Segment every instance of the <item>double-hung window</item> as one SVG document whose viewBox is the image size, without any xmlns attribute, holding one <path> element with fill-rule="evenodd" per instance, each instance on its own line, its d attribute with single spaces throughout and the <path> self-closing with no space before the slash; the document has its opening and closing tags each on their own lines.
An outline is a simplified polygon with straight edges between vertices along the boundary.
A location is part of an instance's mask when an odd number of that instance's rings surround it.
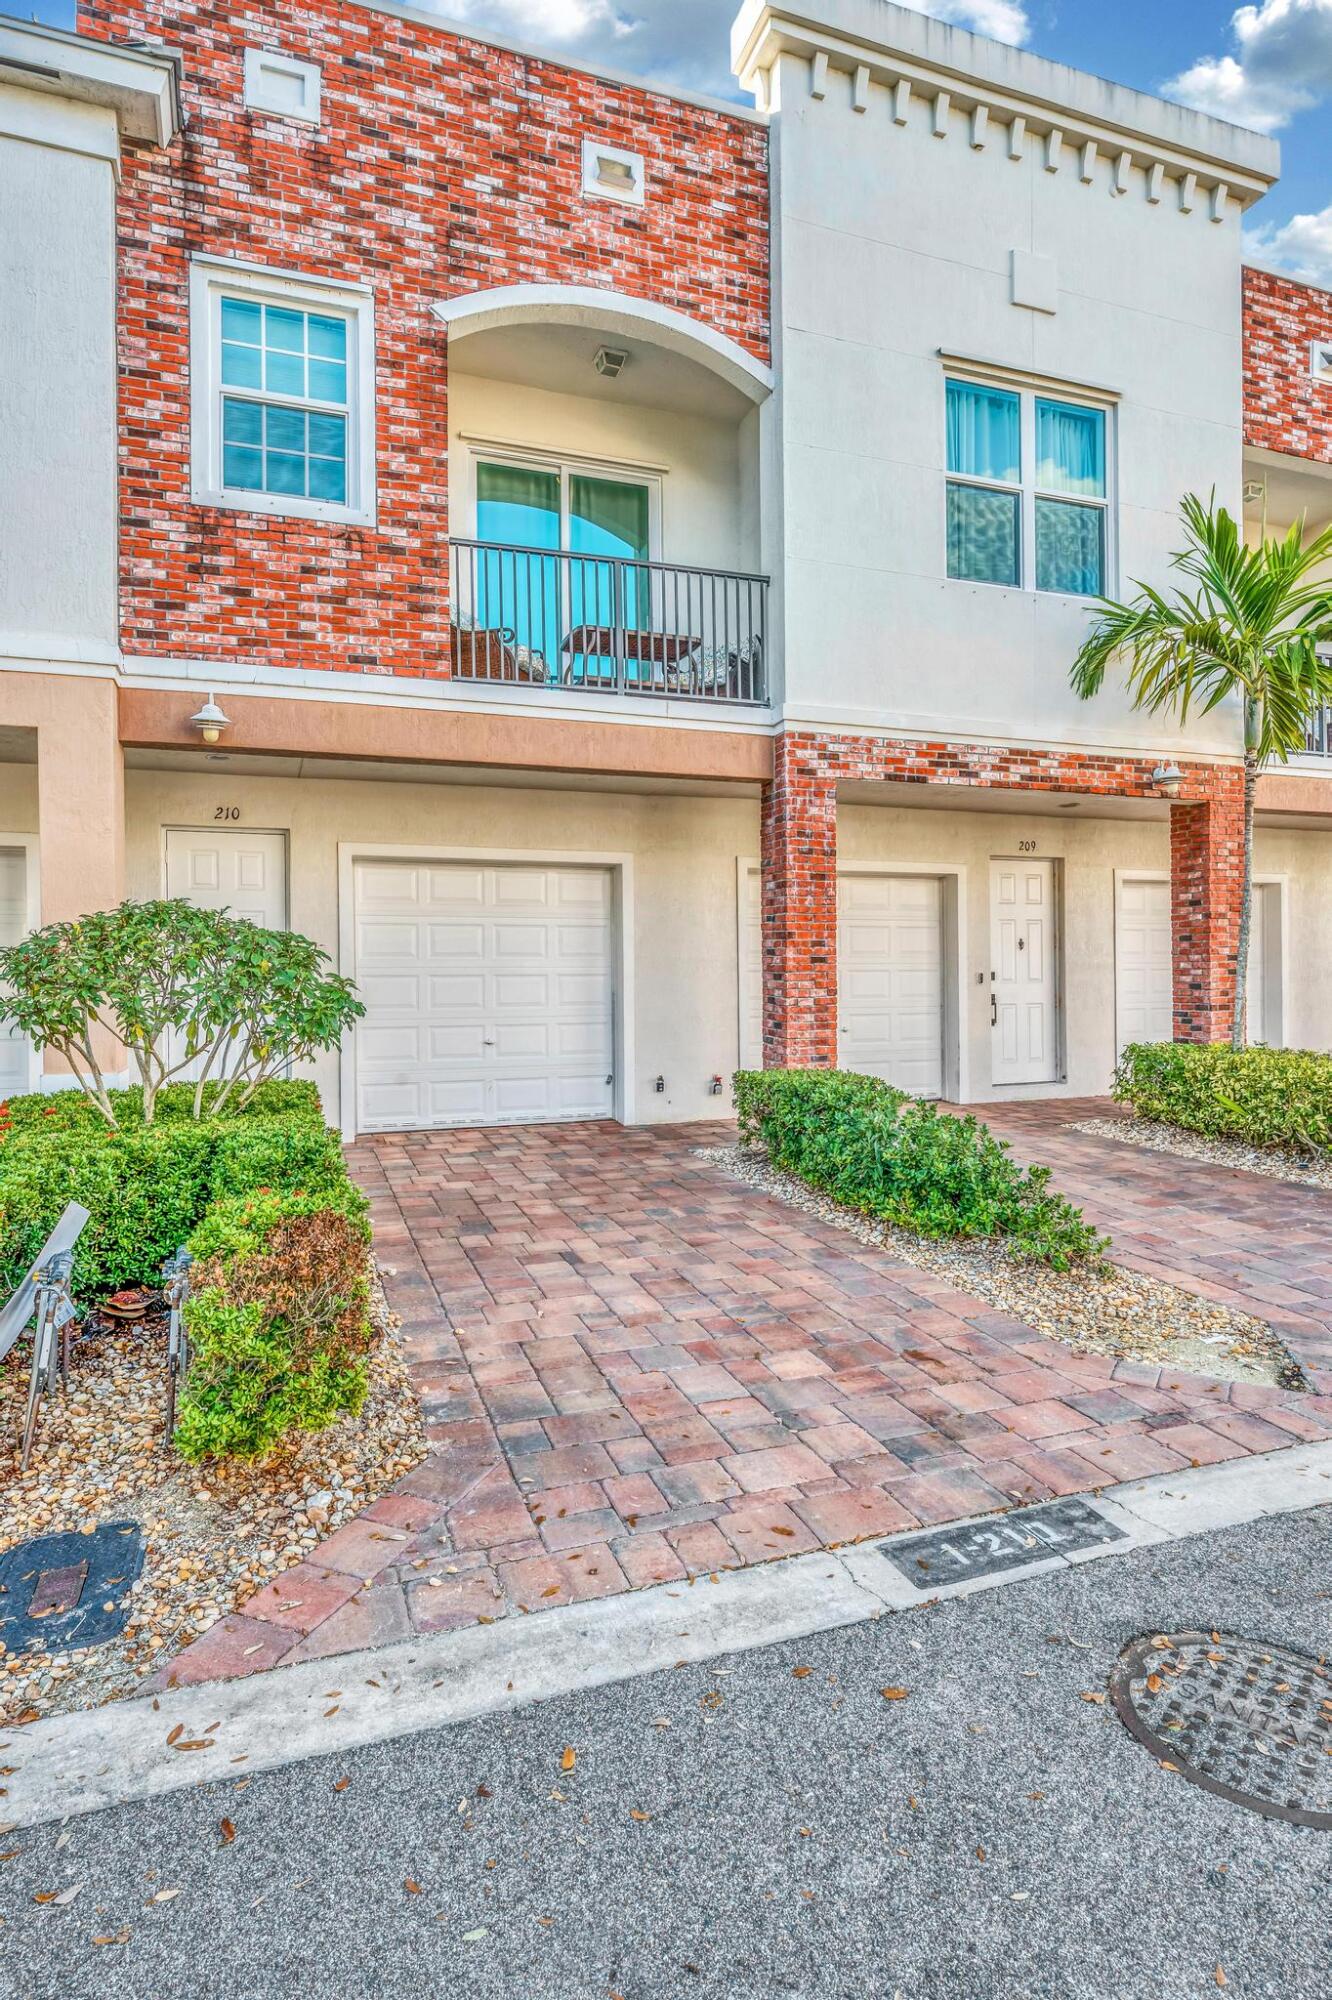
<svg viewBox="0 0 1332 2000">
<path fill-rule="evenodd" d="M 218 263 L 195 265 L 192 331 L 194 366 L 194 498 L 211 504 L 336 521 L 373 520 L 373 370 L 369 297 L 354 288 L 331 288 Z"/>
<path fill-rule="evenodd" d="M 950 378 L 946 381 L 947 573 L 952 578 L 1094 598 L 1106 592 L 1110 537 L 1107 431 L 1107 411 L 1102 407 L 993 384 Z"/>
</svg>

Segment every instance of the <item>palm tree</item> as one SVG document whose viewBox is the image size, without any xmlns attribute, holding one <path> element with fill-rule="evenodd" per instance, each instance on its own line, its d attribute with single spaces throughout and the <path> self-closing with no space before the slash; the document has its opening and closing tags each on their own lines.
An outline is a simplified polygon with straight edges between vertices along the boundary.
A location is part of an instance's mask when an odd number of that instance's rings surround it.
<svg viewBox="0 0 1332 2000">
<path fill-rule="evenodd" d="M 1254 547 L 1246 546 L 1237 521 L 1223 508 L 1190 495 L 1181 504 L 1186 544 L 1170 560 L 1187 583 L 1168 595 L 1140 582 L 1130 603 L 1100 599 L 1092 628 L 1071 669 L 1072 686 L 1084 700 L 1099 692 L 1111 661 L 1123 659 L 1133 706 L 1149 713 L 1172 712 L 1183 727 L 1193 705 L 1205 714 L 1234 695 L 1242 702 L 1244 723 L 1244 827 L 1241 914 L 1236 967 L 1232 1046 L 1243 1046 L 1247 966 L 1251 923 L 1254 799 L 1259 769 L 1305 749 L 1310 718 L 1332 699 L 1332 659 L 1317 650 L 1332 642 L 1332 525 L 1306 542 L 1303 518 L 1282 537 L 1263 535 Z"/>
</svg>

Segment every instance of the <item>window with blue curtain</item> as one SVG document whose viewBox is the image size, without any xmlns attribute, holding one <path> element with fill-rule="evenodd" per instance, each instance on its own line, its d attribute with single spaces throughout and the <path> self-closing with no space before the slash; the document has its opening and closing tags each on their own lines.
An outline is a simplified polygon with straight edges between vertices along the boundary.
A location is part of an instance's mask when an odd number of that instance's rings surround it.
<svg viewBox="0 0 1332 2000">
<path fill-rule="evenodd" d="M 946 497 L 947 573 L 951 578 L 1015 587 L 1025 583 L 1042 591 L 1084 596 L 1102 595 L 1105 589 L 1108 532 L 1107 415 L 1102 409 L 988 384 L 946 380 Z"/>
<path fill-rule="evenodd" d="M 1102 594 L 1105 558 L 1106 420 L 1103 410 L 1038 398 L 1035 404 L 1036 465 L 1035 502 L 1036 587 L 1041 590 L 1089 596 Z"/>
<path fill-rule="evenodd" d="M 221 298 L 222 480 L 224 488 L 346 505 L 348 498 L 348 429 L 350 405 L 347 320 L 336 315 L 309 312 L 238 297 Z"/>
<path fill-rule="evenodd" d="M 959 579 L 1017 586 L 1021 579 L 1021 402 L 1016 392 L 949 379 L 946 385 L 947 469 L 951 476 L 947 488 L 947 534 L 948 576 Z"/>
</svg>

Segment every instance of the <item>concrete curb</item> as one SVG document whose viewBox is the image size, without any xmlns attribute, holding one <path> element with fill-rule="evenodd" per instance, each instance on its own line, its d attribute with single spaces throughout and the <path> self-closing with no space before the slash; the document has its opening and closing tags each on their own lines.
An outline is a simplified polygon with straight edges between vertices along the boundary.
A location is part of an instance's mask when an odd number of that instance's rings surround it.
<svg viewBox="0 0 1332 2000">
<path fill-rule="evenodd" d="M 843 1627 L 953 1596 L 1002 1586 L 1068 1566 L 1273 1515 L 1332 1503 L 1332 1441 L 1109 1487 L 1087 1501 L 1122 1530 L 1122 1540 L 950 1585 L 912 1586 L 881 1552 L 895 1537 L 623 1595 L 270 1671 L 234 1681 L 198 1685 L 3 1731 L 0 1745 L 11 1768 L 0 1824 L 6 1831 L 363 1746 L 694 1662 Z M 1020 1526 L 1025 1509 L 1001 1517 Z M 969 1524 L 947 1523 L 953 1535 Z"/>
</svg>

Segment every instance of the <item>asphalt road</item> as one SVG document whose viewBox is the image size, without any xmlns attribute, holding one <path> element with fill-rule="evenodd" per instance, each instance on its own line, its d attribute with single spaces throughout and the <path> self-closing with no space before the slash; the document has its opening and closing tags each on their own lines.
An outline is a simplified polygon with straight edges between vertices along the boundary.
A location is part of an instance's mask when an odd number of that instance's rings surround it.
<svg viewBox="0 0 1332 2000">
<path fill-rule="evenodd" d="M 0 1839 L 0 1994 L 56 2000 L 294 1995 L 477 1996 L 477 2000 L 780 2000 L 1184 2000 L 1224 1991 L 1235 2000 L 1327 2000 L 1332 1991 L 1332 1835 L 1265 1819 L 1185 1784 L 1131 1739 L 1098 1694 L 1121 1647 L 1140 1633 L 1214 1625 L 1316 1653 L 1332 1649 L 1332 1507 L 1114 1558 L 828 1635 L 663 1674 L 353 1753 Z M 32 1900 L 79 1885 L 67 1905 Z"/>
</svg>

